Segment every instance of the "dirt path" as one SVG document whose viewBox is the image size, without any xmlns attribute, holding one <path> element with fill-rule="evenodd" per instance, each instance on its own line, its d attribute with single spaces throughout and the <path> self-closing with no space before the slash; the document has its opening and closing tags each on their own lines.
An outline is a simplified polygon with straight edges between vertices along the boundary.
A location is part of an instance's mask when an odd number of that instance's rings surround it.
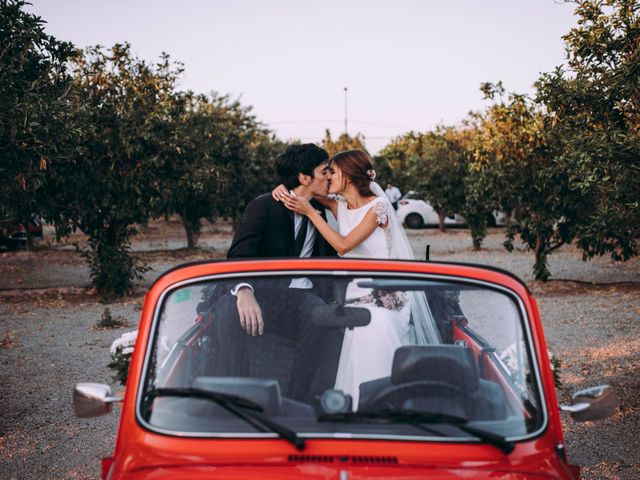
<svg viewBox="0 0 640 480">
<path fill-rule="evenodd" d="M 36 252 L 0 253 L 0 300 L 0 395 L 3 407 L 0 411 L 0 479 L 99 479 L 99 459 L 111 452 L 117 426 L 118 414 L 81 421 L 73 416 L 71 406 L 71 391 L 79 380 L 111 383 L 108 348 L 113 340 L 125 332 L 136 328 L 142 296 L 137 296 L 105 306 L 86 293 L 89 282 L 88 271 L 71 243 L 83 241 L 75 237 L 63 245 L 58 245 Z M 619 390 L 620 406 L 617 414 L 609 420 L 576 424 L 567 419 L 565 427 L 568 454 L 572 462 L 583 465 L 583 479 L 640 479 L 640 277 L 640 261 L 636 259 L 625 264 L 612 264 L 606 258 L 584 263 L 573 247 L 563 248 L 550 257 L 553 275 L 577 282 L 553 281 L 543 285 L 533 284 L 531 274 L 532 256 L 521 249 L 510 255 L 501 249 L 502 233 L 496 230 L 486 239 L 484 252 L 472 252 L 468 232 L 461 230 L 440 234 L 433 230 L 410 231 L 415 252 L 421 255 L 427 243 L 431 244 L 431 259 L 491 264 L 509 269 L 530 283 L 538 300 L 550 349 L 563 360 L 561 398 L 566 400 L 577 389 L 609 382 Z M 134 244 L 138 254 L 154 268 L 143 284 L 148 284 L 163 270 L 184 261 L 222 256 L 230 238 L 228 225 L 221 228 L 208 227 L 201 240 L 206 249 L 193 252 L 181 250 L 181 231 L 172 224 L 163 226 L 158 223 L 143 232 Z M 127 319 L 131 326 L 115 330 L 98 330 L 94 328 L 106 307 Z M 175 250 L 152 252 L 154 246 Z M 30 289 L 19 292 L 5 290 L 16 287 Z M 173 239 L 162 245 L 162 238 Z"/>
<path fill-rule="evenodd" d="M 81 235 L 75 235 L 65 239 L 63 243 L 55 243 L 52 228 L 45 228 L 45 238 L 41 243 L 41 249 L 34 252 L 0 252 L 0 292 L 15 289 L 35 289 L 69 287 L 84 288 L 90 286 L 89 269 L 78 251 L 86 246 L 86 239 Z M 140 287 L 148 286 L 165 270 L 183 262 L 224 257 L 231 241 L 232 228 L 230 224 L 214 225 L 205 222 L 197 250 L 187 250 L 183 232 L 178 221 L 163 222 L 157 221 L 142 229 L 132 243 L 133 256 L 151 266 Z M 424 259 L 426 246 L 430 245 L 430 259 L 436 261 L 469 262 L 496 266 L 514 273 L 527 282 L 532 282 L 533 255 L 518 244 L 510 255 L 502 246 L 504 231 L 500 229 L 490 229 L 481 251 L 474 253 L 468 229 L 451 229 L 444 234 L 432 229 L 418 230 L 407 230 L 416 258 Z M 553 283 L 558 279 L 600 283 L 640 282 L 640 256 L 625 263 L 615 263 L 605 257 L 583 262 L 579 251 L 570 245 L 550 255 L 549 263 Z"/>
</svg>

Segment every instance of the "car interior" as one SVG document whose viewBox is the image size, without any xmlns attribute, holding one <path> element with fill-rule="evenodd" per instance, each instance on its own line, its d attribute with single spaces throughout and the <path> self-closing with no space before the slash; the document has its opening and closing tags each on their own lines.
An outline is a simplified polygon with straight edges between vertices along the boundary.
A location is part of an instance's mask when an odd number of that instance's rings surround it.
<svg viewBox="0 0 640 480">
<path fill-rule="evenodd" d="M 215 326 L 214 305 L 220 295 L 214 282 L 202 289 L 202 297 L 193 315 L 195 322 L 177 341 L 154 371 L 153 385 L 162 387 L 183 386 L 186 378 L 195 389 L 249 399 L 260 407 L 264 414 L 275 417 L 307 417 L 351 411 L 365 412 L 385 410 L 425 411 L 472 420 L 503 420 L 515 415 L 526 418 L 532 416 L 525 406 L 535 403 L 533 399 L 523 403 L 522 389 L 511 379 L 508 371 L 495 355 L 495 348 L 470 328 L 458 300 L 458 294 L 465 285 L 442 282 L 427 283 L 392 278 L 373 281 L 343 277 L 333 283 L 332 302 L 316 314 L 323 322 L 346 329 L 368 324 L 368 311 L 349 304 L 347 286 L 356 283 L 358 288 L 373 288 L 379 290 L 420 290 L 425 292 L 442 340 L 439 345 L 405 345 L 395 350 L 390 375 L 360 384 L 358 404 L 352 406 L 340 391 L 317 392 L 318 403 L 310 405 L 289 398 L 295 343 L 290 339 L 276 335 L 261 335 L 248 347 L 250 376 L 241 378 L 212 376 L 210 369 L 214 349 L 209 333 Z M 220 405 L 210 404 L 201 408 L 201 414 L 216 415 L 222 411 Z"/>
</svg>

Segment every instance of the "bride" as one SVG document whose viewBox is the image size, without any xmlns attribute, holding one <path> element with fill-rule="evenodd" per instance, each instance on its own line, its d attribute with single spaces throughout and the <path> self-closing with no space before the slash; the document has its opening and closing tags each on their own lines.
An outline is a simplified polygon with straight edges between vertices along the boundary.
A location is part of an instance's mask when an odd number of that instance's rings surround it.
<svg viewBox="0 0 640 480">
<path fill-rule="evenodd" d="M 375 171 L 368 153 L 358 150 L 350 150 L 336 154 L 330 161 L 330 197 L 318 200 L 326 207 L 330 209 L 338 221 L 339 232 L 334 231 L 306 199 L 292 195 L 282 186 L 274 189 L 273 196 L 291 210 L 307 216 L 321 235 L 328 241 L 342 258 L 415 259 L 403 228 L 396 216 L 393 208 L 380 186 L 374 182 Z M 346 330 L 343 342 L 335 387 L 352 396 L 354 408 L 358 405 L 360 383 L 390 375 L 394 352 L 398 347 L 408 344 L 440 343 L 440 339 L 424 293 L 413 292 L 406 296 L 399 293 L 386 292 L 375 298 L 361 300 L 358 306 L 371 310 L 371 322 L 365 327 Z"/>
</svg>

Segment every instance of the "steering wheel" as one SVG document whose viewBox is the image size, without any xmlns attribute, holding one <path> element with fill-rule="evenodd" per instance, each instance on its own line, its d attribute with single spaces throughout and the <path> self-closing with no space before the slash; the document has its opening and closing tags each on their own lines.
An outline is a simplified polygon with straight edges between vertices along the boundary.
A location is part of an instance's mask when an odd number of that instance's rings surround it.
<svg viewBox="0 0 640 480">
<path fill-rule="evenodd" d="M 386 388 L 373 397 L 367 404 L 367 409 L 375 410 L 388 408 L 393 409 L 402 408 L 402 404 L 410 399 L 419 398 L 441 397 L 463 401 L 463 404 L 468 405 L 473 401 L 473 396 L 468 392 L 456 385 L 450 383 L 433 381 L 415 381 Z"/>
</svg>

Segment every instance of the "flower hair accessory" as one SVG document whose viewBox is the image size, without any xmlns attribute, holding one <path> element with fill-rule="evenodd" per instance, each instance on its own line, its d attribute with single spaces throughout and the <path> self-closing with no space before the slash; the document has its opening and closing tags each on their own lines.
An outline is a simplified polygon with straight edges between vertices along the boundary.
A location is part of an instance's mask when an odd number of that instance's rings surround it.
<svg viewBox="0 0 640 480">
<path fill-rule="evenodd" d="M 374 169 L 370 169 L 366 171 L 366 172 L 369 177 L 371 181 L 375 181 L 376 176 L 376 172 Z"/>
</svg>

